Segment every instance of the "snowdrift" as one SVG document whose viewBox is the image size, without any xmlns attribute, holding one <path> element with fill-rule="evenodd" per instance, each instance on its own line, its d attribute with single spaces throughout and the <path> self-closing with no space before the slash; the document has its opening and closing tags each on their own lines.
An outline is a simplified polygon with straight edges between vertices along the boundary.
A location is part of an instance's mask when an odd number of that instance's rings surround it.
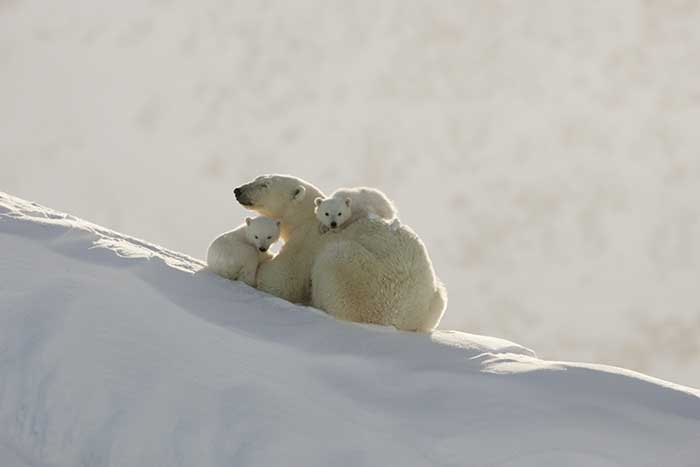
<svg viewBox="0 0 700 467">
<path fill-rule="evenodd" d="M 207 273 L 200 261 L 0 193 L 0 466 L 272 466 L 276 465 L 333 466 L 397 465 L 408 466 L 528 466 L 561 465 L 602 466 L 635 465 L 696 466 L 700 455 L 700 392 L 619 368 L 539 360 L 531 350 L 504 340 L 449 331 L 421 335 L 372 326 L 339 322 L 314 309 L 294 305 Z"/>
</svg>

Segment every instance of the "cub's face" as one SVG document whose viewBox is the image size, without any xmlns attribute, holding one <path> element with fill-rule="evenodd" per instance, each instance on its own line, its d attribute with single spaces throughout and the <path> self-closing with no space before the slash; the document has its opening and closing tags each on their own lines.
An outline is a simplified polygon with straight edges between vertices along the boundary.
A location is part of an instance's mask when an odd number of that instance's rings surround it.
<svg viewBox="0 0 700 467">
<path fill-rule="evenodd" d="M 324 225 L 332 230 L 338 228 L 346 222 L 350 217 L 352 213 L 351 206 L 351 202 L 350 198 L 343 199 L 329 198 L 325 199 L 316 197 L 315 202 L 316 207 L 315 212 L 317 219 Z"/>
<path fill-rule="evenodd" d="M 266 252 L 270 246 L 279 240 L 280 232 L 280 221 L 276 221 L 268 217 L 261 216 L 253 219 L 254 218 L 246 217 L 246 236 L 249 242 L 254 245 L 261 252 Z"/>
<path fill-rule="evenodd" d="M 234 194 L 238 202 L 245 207 L 258 212 L 263 215 L 278 219 L 283 217 L 285 213 L 291 205 L 297 205 L 304 199 L 306 192 L 304 185 L 300 184 L 300 180 L 292 177 L 277 175 L 262 175 L 250 182 L 234 189 Z"/>
</svg>

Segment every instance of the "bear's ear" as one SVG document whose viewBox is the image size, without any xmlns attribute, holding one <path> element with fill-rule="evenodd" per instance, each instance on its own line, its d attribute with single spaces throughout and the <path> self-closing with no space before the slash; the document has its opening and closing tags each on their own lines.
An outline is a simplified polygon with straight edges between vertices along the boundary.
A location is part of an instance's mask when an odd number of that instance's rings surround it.
<svg viewBox="0 0 700 467">
<path fill-rule="evenodd" d="M 320 206 L 321 202 L 322 204 L 323 198 L 321 197 L 317 197 L 316 199 L 315 197 L 314 203 L 316 207 Z"/>
<path fill-rule="evenodd" d="M 246 225 L 249 226 L 252 220 L 252 218 L 250 217 L 246 217 L 245 220 Z"/>
<path fill-rule="evenodd" d="M 303 185 L 298 185 L 294 190 L 292 194 L 292 201 L 299 202 L 303 200 L 307 191 Z"/>
<path fill-rule="evenodd" d="M 350 207 L 352 203 L 351 197 L 350 199 L 349 197 L 345 199 L 345 203 L 347 207 Z"/>
<path fill-rule="evenodd" d="M 275 222 L 278 228 L 279 227 L 281 226 L 281 222 L 280 220 L 276 220 Z"/>
</svg>

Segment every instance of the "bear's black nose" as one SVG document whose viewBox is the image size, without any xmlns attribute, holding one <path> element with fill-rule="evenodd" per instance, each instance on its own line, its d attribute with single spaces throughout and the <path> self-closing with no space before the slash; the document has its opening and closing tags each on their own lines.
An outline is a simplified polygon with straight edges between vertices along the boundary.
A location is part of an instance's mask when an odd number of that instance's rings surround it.
<svg viewBox="0 0 700 467">
<path fill-rule="evenodd" d="M 239 196 L 241 192 L 240 187 L 239 189 L 238 187 L 233 190 L 234 191 L 234 195 L 237 197 Z"/>
<path fill-rule="evenodd" d="M 330 223 L 330 226 L 333 228 L 337 227 L 337 223 L 334 221 Z"/>
<path fill-rule="evenodd" d="M 259 249 L 261 252 L 265 252 L 267 249 L 263 247 L 261 247 Z"/>
</svg>

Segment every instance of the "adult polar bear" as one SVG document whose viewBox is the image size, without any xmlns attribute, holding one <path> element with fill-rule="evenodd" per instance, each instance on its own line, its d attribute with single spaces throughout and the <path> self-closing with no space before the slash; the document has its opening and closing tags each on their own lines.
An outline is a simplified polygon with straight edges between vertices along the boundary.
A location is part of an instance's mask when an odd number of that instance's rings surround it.
<svg viewBox="0 0 700 467">
<path fill-rule="evenodd" d="M 278 255 L 271 260 L 260 265 L 257 276 L 257 287 L 262 290 L 292 302 L 312 305 L 338 318 L 351 321 L 394 326 L 400 330 L 428 332 L 437 326 L 444 312 L 446 301 L 446 292 L 435 276 L 432 265 L 424 245 L 412 231 L 404 226 L 394 230 L 381 219 L 360 219 L 338 233 L 321 235 L 314 211 L 314 198 L 324 195 L 317 187 L 296 177 L 279 175 L 263 175 L 235 189 L 234 194 L 241 205 L 271 218 L 281 220 L 281 237 L 285 243 Z"/>
</svg>

